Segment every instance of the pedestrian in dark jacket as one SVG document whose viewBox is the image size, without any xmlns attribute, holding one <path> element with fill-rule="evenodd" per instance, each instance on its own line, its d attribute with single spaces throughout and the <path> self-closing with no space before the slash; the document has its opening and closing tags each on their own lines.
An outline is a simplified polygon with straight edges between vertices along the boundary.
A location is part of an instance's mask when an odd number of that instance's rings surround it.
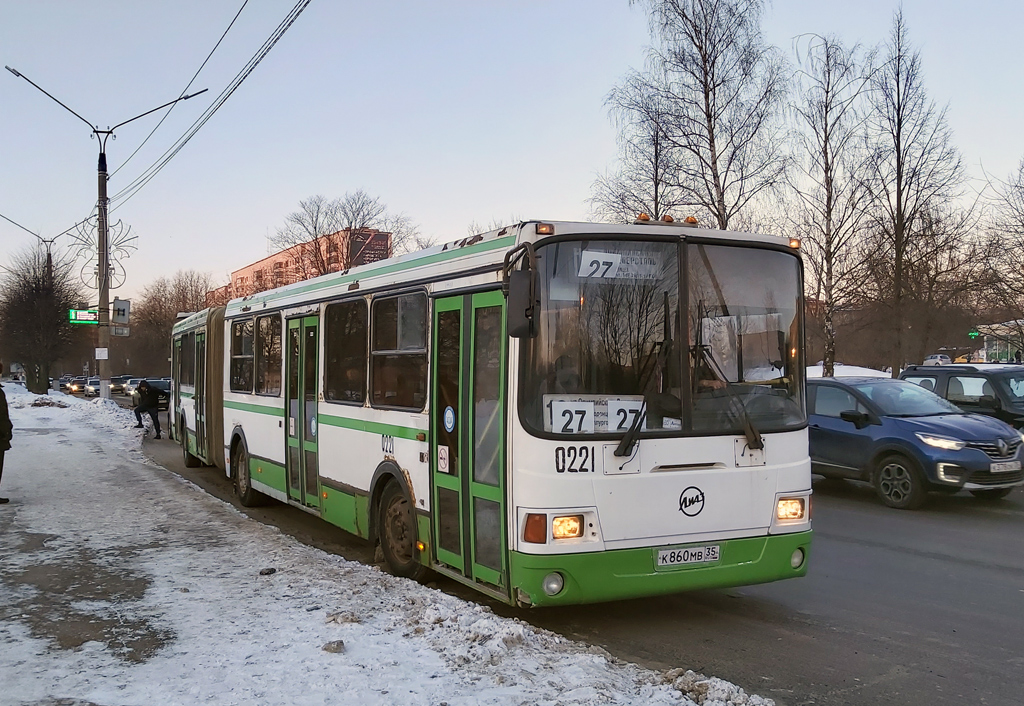
<svg viewBox="0 0 1024 706">
<path fill-rule="evenodd" d="M 9 411 L 5 394 L 0 385 L 0 482 L 2 478 L 5 451 L 11 448 L 10 443 L 12 436 L 13 425 L 10 420 Z M 5 497 L 0 497 L 0 504 L 8 503 L 9 499 Z M 3 366 L 0 362 L 0 375 L 3 371 Z"/>
<path fill-rule="evenodd" d="M 168 393 L 150 385 L 147 380 L 142 380 L 137 387 L 140 399 L 140 404 L 133 410 L 138 422 L 135 428 L 144 428 L 142 421 L 142 413 L 148 413 L 153 423 L 153 428 L 156 430 L 155 439 L 161 439 L 161 429 L 159 419 L 158 408 L 160 397 L 168 397 Z"/>
</svg>

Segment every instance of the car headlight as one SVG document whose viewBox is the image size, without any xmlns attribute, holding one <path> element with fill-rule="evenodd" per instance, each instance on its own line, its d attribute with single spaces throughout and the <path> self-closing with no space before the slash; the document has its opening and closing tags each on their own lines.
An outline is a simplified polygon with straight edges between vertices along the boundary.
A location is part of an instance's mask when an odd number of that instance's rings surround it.
<svg viewBox="0 0 1024 706">
<path fill-rule="evenodd" d="M 915 433 L 915 436 L 924 443 L 931 446 L 942 449 L 955 451 L 960 450 L 967 444 L 964 441 L 948 437 L 937 436 L 920 433 Z"/>
</svg>

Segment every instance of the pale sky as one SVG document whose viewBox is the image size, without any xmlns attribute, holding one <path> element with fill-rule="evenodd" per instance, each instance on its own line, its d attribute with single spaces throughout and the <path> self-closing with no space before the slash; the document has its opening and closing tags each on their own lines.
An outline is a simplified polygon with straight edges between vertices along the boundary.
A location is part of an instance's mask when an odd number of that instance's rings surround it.
<svg viewBox="0 0 1024 706">
<path fill-rule="evenodd" d="M 602 102 L 610 89 L 632 67 L 642 67 L 648 38 L 645 10 L 624 0 L 377 0 L 314 0 L 239 89 L 165 168 L 133 198 L 113 204 L 112 220 L 123 219 L 138 238 L 119 297 L 135 296 L 151 279 L 183 269 L 206 271 L 225 283 L 229 272 L 267 255 L 267 239 L 304 197 L 320 193 L 330 198 L 361 188 L 419 223 L 421 232 L 443 241 L 465 236 L 469 224 L 510 218 L 584 219 L 593 178 L 615 162 L 615 135 Z M 179 96 L 242 4 L 242 0 L 106 1 L 0 0 L 0 63 L 12 66 L 101 129 L 121 122 Z M 1024 156 L 1021 52 L 1017 35 L 1024 22 L 1024 5 L 1007 1 L 904 0 L 911 41 L 921 49 L 929 94 L 939 105 L 949 105 L 949 121 L 971 175 L 1004 178 Z M 86 125 L 24 81 L 0 71 L 0 213 L 49 238 L 85 217 L 95 204 L 97 144 Z M 110 179 L 113 196 L 156 161 L 225 88 L 292 9 L 295 0 L 252 0 L 190 90 L 211 89 L 202 96 L 179 104 L 140 152 Z M 897 3 L 889 0 L 832 1 L 774 0 L 765 16 L 766 39 L 791 55 L 793 36 L 814 32 L 872 45 L 886 40 Z M 120 168 L 160 119 L 155 113 L 123 127 L 106 146 L 110 173 Z M 34 238 L 0 219 L 0 266 Z"/>
</svg>

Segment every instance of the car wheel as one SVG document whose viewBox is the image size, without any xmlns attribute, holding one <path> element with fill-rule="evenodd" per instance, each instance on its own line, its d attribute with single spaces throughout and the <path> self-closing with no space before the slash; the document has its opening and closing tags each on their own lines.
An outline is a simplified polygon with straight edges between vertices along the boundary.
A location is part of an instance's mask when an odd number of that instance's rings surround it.
<svg viewBox="0 0 1024 706">
<path fill-rule="evenodd" d="M 1012 492 L 1013 488 L 1002 488 L 998 489 L 988 489 L 970 490 L 969 492 L 975 497 L 984 500 L 997 500 L 1005 497 Z"/>
<path fill-rule="evenodd" d="M 200 459 L 194 455 L 190 453 L 188 446 L 188 436 L 187 429 L 184 417 L 180 419 L 179 434 L 179 438 L 183 453 L 183 460 L 185 467 L 190 468 L 200 467 L 201 463 Z"/>
<path fill-rule="evenodd" d="M 254 507 L 264 504 L 266 496 L 252 488 L 251 482 L 248 453 L 245 444 L 241 441 L 236 450 L 232 463 L 235 491 L 241 505 L 245 507 Z"/>
<path fill-rule="evenodd" d="M 416 527 L 411 504 L 398 482 L 390 482 L 383 491 L 380 504 L 378 526 L 378 537 L 385 562 L 392 573 L 398 576 L 415 579 L 421 578 L 427 571 L 419 561 L 415 547 Z"/>
<path fill-rule="evenodd" d="M 898 509 L 918 509 L 925 503 L 927 492 L 922 475 L 912 460 L 901 454 L 890 454 L 880 460 L 874 471 L 872 480 L 876 493 L 885 505 Z"/>
</svg>

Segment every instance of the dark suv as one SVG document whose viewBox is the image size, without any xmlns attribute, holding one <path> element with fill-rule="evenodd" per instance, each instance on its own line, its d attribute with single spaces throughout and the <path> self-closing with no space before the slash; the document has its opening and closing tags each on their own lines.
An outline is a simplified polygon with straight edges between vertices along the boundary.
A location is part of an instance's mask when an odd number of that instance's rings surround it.
<svg viewBox="0 0 1024 706">
<path fill-rule="evenodd" d="M 900 378 L 920 385 L 953 403 L 965 411 L 993 416 L 1019 429 L 1024 429 L 1024 365 L 996 364 L 954 364 L 941 366 L 910 366 L 900 374 Z"/>
</svg>

